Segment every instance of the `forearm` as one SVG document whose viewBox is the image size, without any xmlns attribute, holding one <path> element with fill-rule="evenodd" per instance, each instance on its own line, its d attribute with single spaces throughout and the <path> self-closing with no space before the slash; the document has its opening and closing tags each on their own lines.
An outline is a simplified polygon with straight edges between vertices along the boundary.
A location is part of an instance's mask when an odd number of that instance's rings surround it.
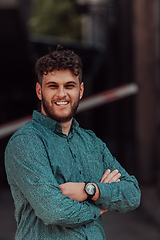
<svg viewBox="0 0 160 240">
<path fill-rule="evenodd" d="M 112 211 L 125 212 L 136 208 L 140 205 L 141 192 L 139 188 L 138 183 L 135 177 L 134 176 L 130 176 L 114 157 L 113 157 L 108 149 L 104 144 L 104 150 L 103 154 L 104 162 L 104 167 L 110 169 L 111 172 L 117 169 L 121 175 L 119 181 L 116 182 L 114 181 L 103 183 L 102 182 L 98 183 L 97 184 L 100 190 L 100 198 L 94 203 L 97 205 L 105 209 Z"/>
<path fill-rule="evenodd" d="M 94 203 L 102 208 L 107 209 L 110 211 L 124 212 L 132 210 L 138 207 L 140 203 L 140 199 L 141 195 L 140 190 L 138 186 L 138 184 L 135 178 L 131 177 L 130 181 L 122 180 L 120 182 L 106 183 L 97 183 L 98 186 L 100 190 L 100 198 Z"/>
<path fill-rule="evenodd" d="M 58 225 L 65 227 L 69 227 L 72 228 L 83 225 L 90 222 L 96 220 L 100 215 L 100 209 L 99 207 L 87 202 L 78 202 L 73 200 L 66 196 L 64 196 L 56 186 L 56 183 L 53 182 L 49 184 L 44 181 L 41 183 L 31 183 L 27 181 L 21 182 L 17 182 L 18 186 L 20 190 L 26 197 L 28 201 L 28 204 L 30 204 L 35 212 L 36 216 L 40 218 L 45 224 Z"/>
<path fill-rule="evenodd" d="M 88 196 L 84 190 L 85 184 L 85 182 L 80 182 L 76 183 L 72 182 L 69 182 L 59 185 L 59 188 L 64 196 L 68 196 L 70 199 L 80 202 L 82 202 L 86 200 Z M 94 201 L 95 201 L 99 198 L 100 194 L 100 191 L 97 185 L 97 184 L 94 183 L 94 184 L 96 187 L 96 192 L 92 199 Z"/>
<path fill-rule="evenodd" d="M 23 182 L 25 183 L 20 182 L 16 182 L 17 184 L 17 191 L 19 191 L 25 196 L 27 201 L 29 205 L 31 205 L 34 212 L 36 216 L 42 220 L 47 226 L 48 224 L 55 225 L 59 225 L 64 227 L 68 227 L 72 228 L 80 226 L 95 220 L 100 216 L 100 208 L 92 203 L 84 202 L 79 202 L 72 200 L 67 196 L 63 196 L 59 189 L 52 183 L 48 185 L 47 183 L 43 182 L 43 184 L 39 183 L 31 183 L 31 184 L 27 181 Z"/>
<path fill-rule="evenodd" d="M 34 205 L 34 209 L 37 213 L 38 217 L 42 219 L 45 223 L 45 224 L 58 225 L 65 227 L 69 227 L 72 228 L 80 226 L 93 221 L 97 219 L 100 215 L 100 208 L 92 203 L 82 202 L 81 203 L 70 199 L 66 196 L 66 197 L 60 195 L 58 196 L 54 196 L 54 200 L 48 199 L 44 202 L 45 201 L 39 202 L 35 207 Z M 45 203 L 45 207 L 41 207 L 44 205 Z"/>
<path fill-rule="evenodd" d="M 93 203 L 101 208 L 112 211 L 126 212 L 127 211 L 132 210 L 138 207 L 140 203 L 140 190 L 138 186 L 138 184 L 136 180 L 133 176 L 129 176 L 126 172 L 126 176 L 122 176 L 121 180 L 121 182 L 119 178 L 121 174 L 116 170 L 113 171 L 106 175 L 108 171 L 108 169 L 103 176 L 101 181 L 99 182 L 101 183 L 93 183 L 96 187 L 96 192 L 92 199 L 92 203 Z M 84 201 L 87 199 L 87 195 L 84 190 L 84 187 L 85 183 L 81 182 L 83 183 L 67 183 L 60 185 L 60 189 L 62 190 L 62 195 L 66 195 L 72 199 L 73 199 L 80 202 Z"/>
</svg>

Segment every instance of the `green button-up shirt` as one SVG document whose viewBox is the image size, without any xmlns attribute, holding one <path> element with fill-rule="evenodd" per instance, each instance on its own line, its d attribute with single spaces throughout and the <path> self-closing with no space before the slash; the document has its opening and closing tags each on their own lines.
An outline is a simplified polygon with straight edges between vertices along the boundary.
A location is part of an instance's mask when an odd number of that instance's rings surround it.
<svg viewBox="0 0 160 240">
<path fill-rule="evenodd" d="M 99 240 L 104 240 L 105 238 L 102 221 L 100 214 L 100 207 L 111 211 L 125 212 L 134 209 L 139 206 L 140 200 L 140 192 L 137 181 L 134 176 L 130 176 L 120 165 L 112 155 L 104 143 L 91 131 L 80 128 L 76 120 L 73 120 L 70 132 L 68 137 L 62 133 L 62 129 L 60 124 L 37 111 L 34 111 L 32 120 L 26 124 L 12 136 L 6 148 L 5 157 L 5 163 L 7 176 L 13 197 L 15 206 L 15 216 L 17 223 L 16 240 L 49 240 L 53 239 L 62 240 L 76 240 L 80 239 Z M 68 182 L 96 182 L 100 190 L 100 197 L 95 203 L 86 201 L 82 202 L 71 200 L 68 196 L 64 196 L 59 189 L 59 185 Z M 118 169 L 121 174 L 121 181 L 110 183 L 99 183 L 103 173 L 108 169 L 114 170 Z"/>
</svg>

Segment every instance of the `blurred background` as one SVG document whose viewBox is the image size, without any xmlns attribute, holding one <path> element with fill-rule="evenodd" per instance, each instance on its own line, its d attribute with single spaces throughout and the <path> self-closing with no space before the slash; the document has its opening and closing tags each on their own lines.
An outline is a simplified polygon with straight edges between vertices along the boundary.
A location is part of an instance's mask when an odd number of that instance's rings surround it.
<svg viewBox="0 0 160 240">
<path fill-rule="evenodd" d="M 82 127 L 93 130 L 107 145 L 110 150 L 124 168 L 131 174 L 135 175 L 139 182 L 142 193 L 141 206 L 136 210 L 126 214 L 104 213 L 103 218 L 107 240 L 128 240 L 137 239 L 160 240 L 160 152 L 159 148 L 160 134 L 160 17 L 160 0 L 67 0 L 63 1 L 55 0 L 0 0 L 0 210 L 1 214 L 0 223 L 0 240 L 13 240 L 16 226 L 14 218 L 14 208 L 7 181 L 4 166 L 4 151 L 7 143 L 14 130 L 24 122 L 31 118 L 32 111 L 39 108 L 39 103 L 35 93 L 36 77 L 34 71 L 34 64 L 37 59 L 50 51 L 55 50 L 58 44 L 63 45 L 65 49 L 72 49 L 81 57 L 83 64 L 83 79 L 85 83 L 84 103 L 91 95 L 93 100 L 96 95 L 102 96 L 104 91 L 109 92 L 114 89 L 112 100 L 108 102 L 105 100 L 97 107 L 81 111 L 77 113 L 76 118 Z M 136 89 L 122 98 L 118 98 L 117 89 L 133 85 Z"/>
</svg>

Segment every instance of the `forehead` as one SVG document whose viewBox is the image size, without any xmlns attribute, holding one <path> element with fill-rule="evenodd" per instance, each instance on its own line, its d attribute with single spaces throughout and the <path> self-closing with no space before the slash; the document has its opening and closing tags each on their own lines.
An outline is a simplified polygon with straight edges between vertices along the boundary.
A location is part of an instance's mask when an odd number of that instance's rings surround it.
<svg viewBox="0 0 160 240">
<path fill-rule="evenodd" d="M 64 85 L 67 82 L 74 81 L 75 83 L 79 83 L 79 81 L 78 76 L 76 76 L 68 69 L 64 70 L 54 70 L 53 72 L 49 72 L 47 75 L 43 75 L 43 83 L 46 84 L 49 82 L 63 83 Z"/>
</svg>

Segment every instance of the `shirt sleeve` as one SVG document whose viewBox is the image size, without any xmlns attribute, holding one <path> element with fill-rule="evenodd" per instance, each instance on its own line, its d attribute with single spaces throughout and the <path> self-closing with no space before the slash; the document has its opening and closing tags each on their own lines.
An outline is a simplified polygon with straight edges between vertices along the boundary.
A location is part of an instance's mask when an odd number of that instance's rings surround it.
<svg viewBox="0 0 160 240">
<path fill-rule="evenodd" d="M 141 193 L 138 183 L 135 177 L 134 176 L 130 176 L 114 157 L 112 155 L 104 143 L 103 145 L 103 154 L 104 168 L 105 170 L 109 169 L 112 171 L 116 169 L 121 173 L 121 175 L 120 182 L 104 183 L 96 183 L 98 186 L 100 190 L 100 198 L 94 203 L 97 205 L 101 207 L 102 208 L 110 210 L 108 211 L 124 212 L 132 210 L 138 207 L 140 203 Z"/>
<path fill-rule="evenodd" d="M 6 149 L 5 156 L 5 161 L 7 176 L 10 182 L 10 184 L 14 184 L 16 188 L 18 188 L 25 197 L 35 212 L 36 216 L 40 218 L 45 224 L 50 224 L 73 228 L 77 226 L 80 226 L 95 220 L 100 216 L 100 207 L 92 203 L 84 202 L 77 202 L 71 199 L 67 196 L 62 195 L 49 162 L 46 149 L 42 139 L 38 136 L 26 135 L 18 135 L 11 139 Z"/>
</svg>

